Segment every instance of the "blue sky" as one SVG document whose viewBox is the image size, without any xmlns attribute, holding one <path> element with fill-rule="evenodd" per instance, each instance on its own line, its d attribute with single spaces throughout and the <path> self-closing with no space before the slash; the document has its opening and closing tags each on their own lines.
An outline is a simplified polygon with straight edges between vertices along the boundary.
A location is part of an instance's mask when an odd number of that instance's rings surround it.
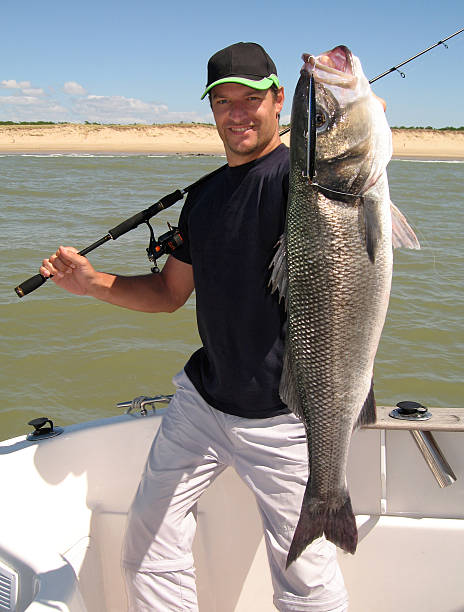
<svg viewBox="0 0 464 612">
<path fill-rule="evenodd" d="M 207 59 L 217 50 L 240 40 L 258 42 L 264 46 L 277 64 L 280 79 L 286 90 L 286 101 L 281 119 L 288 120 L 303 51 L 317 54 L 340 44 L 346 44 L 361 59 L 366 75 L 371 78 L 464 27 L 464 0 L 446 0 L 434 3 L 423 0 L 393 0 L 378 3 L 366 0 L 319 2 L 297 0 L 256 2 L 240 0 L 223 4 L 217 1 L 121 0 L 3 0 L 1 4 L 2 31 L 0 43 L 0 119 L 17 121 L 38 120 L 115 123 L 213 122 L 208 102 L 199 100 L 205 83 Z M 406 79 L 394 72 L 374 85 L 375 92 L 387 100 L 387 116 L 391 126 L 464 126 L 464 37 L 463 33 L 448 41 L 448 50 L 441 45 L 403 68 Z"/>
</svg>

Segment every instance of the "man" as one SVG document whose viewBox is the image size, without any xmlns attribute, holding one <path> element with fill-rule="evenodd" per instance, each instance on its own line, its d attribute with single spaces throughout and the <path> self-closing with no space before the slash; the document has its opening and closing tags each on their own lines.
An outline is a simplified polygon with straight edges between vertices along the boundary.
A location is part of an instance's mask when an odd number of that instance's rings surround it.
<svg viewBox="0 0 464 612">
<path fill-rule="evenodd" d="M 346 611 L 347 597 L 336 559 L 336 548 L 322 537 L 311 544 L 296 562 L 285 571 L 286 556 L 298 518 L 307 477 L 308 462 L 305 428 L 280 400 L 278 390 L 282 365 L 285 313 L 277 298 L 268 291 L 269 267 L 277 240 L 284 230 L 289 168 L 288 149 L 280 142 L 278 121 L 285 97 L 273 62 L 263 48 L 253 43 L 237 43 L 216 53 L 209 59 L 207 87 L 202 97 L 209 96 L 217 128 L 225 149 L 228 166 L 190 192 L 178 223 L 185 242 L 168 259 L 160 274 L 126 278 L 98 272 L 73 249 L 60 247 L 55 255 L 44 261 L 40 271 L 44 276 L 53 275 L 55 283 L 74 293 L 90 295 L 113 304 L 148 312 L 173 311 L 183 305 L 195 287 L 198 325 L 203 345 L 174 379 L 177 388 L 152 447 L 129 517 L 123 559 L 131 611 L 163 611 L 198 610 L 191 548 L 196 526 L 195 506 L 204 489 L 230 464 L 255 494 L 263 524 L 274 589 L 274 603 L 279 611 Z"/>
</svg>

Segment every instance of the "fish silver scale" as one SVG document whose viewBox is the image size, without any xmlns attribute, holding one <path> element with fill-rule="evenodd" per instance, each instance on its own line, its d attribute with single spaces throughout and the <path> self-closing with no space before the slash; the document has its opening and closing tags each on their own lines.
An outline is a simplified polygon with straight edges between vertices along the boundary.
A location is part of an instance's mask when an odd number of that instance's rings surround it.
<svg viewBox="0 0 464 612">
<path fill-rule="evenodd" d="M 378 280 L 377 269 L 383 264 L 379 260 L 375 266 L 370 262 L 364 247 L 364 237 L 360 231 L 359 204 L 354 206 L 329 200 L 308 185 L 307 180 L 300 176 L 291 177 L 287 228 L 289 349 L 294 366 L 299 394 L 303 399 L 301 407 L 307 429 L 309 458 L 312 470 L 310 481 L 313 496 L 327 501 L 331 492 L 344 489 L 344 471 L 352 429 L 359 412 L 346 409 L 351 405 L 361 408 L 368 390 L 361 382 L 364 370 L 371 367 L 372 354 L 365 345 L 366 337 L 373 334 L 369 325 L 366 334 L 361 331 L 365 328 L 366 306 L 375 309 Z M 338 426 L 338 435 L 334 436 L 333 428 Z M 347 419 L 351 426 L 345 427 Z"/>
</svg>

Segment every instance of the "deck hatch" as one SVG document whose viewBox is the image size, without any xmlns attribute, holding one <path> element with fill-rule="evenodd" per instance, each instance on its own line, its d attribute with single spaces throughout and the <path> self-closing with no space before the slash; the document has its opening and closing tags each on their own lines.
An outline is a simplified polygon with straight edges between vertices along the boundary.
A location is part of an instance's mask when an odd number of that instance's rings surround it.
<svg viewBox="0 0 464 612">
<path fill-rule="evenodd" d="M 16 572 L 0 562 L 0 610 L 6 610 L 10 612 L 14 612 L 16 609 L 18 590 L 18 576 Z"/>
</svg>

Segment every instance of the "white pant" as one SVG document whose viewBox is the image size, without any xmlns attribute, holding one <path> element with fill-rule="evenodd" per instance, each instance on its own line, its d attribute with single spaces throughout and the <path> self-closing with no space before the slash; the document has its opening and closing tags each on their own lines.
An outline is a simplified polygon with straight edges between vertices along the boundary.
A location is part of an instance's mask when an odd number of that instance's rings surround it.
<svg viewBox="0 0 464 612">
<path fill-rule="evenodd" d="M 140 612 L 198 611 L 192 547 L 196 524 L 196 503 L 204 491 L 227 466 L 231 465 L 255 495 L 262 519 L 274 590 L 274 605 L 282 612 L 312 611 L 317 612 L 340 612 L 347 609 L 347 595 L 336 557 L 336 547 L 321 537 L 313 542 L 298 559 L 285 571 L 286 557 L 299 514 L 308 472 L 306 435 L 302 423 L 292 414 L 265 419 L 246 419 L 222 413 L 209 406 L 196 391 L 185 373 L 181 372 L 174 379 L 177 391 L 165 414 L 149 454 L 145 470 L 129 515 L 123 556 L 130 610 Z"/>
</svg>

